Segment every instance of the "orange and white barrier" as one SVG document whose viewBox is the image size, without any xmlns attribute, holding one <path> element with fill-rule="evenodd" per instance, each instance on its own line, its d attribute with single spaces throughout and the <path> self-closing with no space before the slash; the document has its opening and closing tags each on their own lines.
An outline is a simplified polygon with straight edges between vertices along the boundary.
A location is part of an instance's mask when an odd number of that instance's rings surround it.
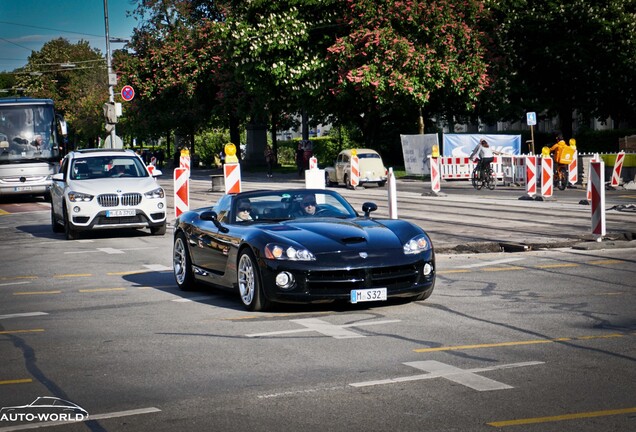
<svg viewBox="0 0 636 432">
<path fill-rule="evenodd" d="M 318 165 L 317 158 L 313 156 L 309 159 L 309 170 L 318 169 Z"/>
<path fill-rule="evenodd" d="M 223 167 L 224 172 L 225 188 L 225 193 L 230 194 L 241 193 L 241 178 L 240 163 L 226 163 Z"/>
<path fill-rule="evenodd" d="M 591 174 L 588 174 L 587 178 L 586 193 L 586 197 L 589 202 L 592 198 L 591 179 Z M 592 163 L 600 161 L 600 156 L 596 153 L 592 158 L 589 163 L 588 172 L 591 172 L 592 167 Z"/>
<path fill-rule="evenodd" d="M 589 183 L 591 184 L 591 208 L 592 232 L 595 236 L 596 240 L 600 242 L 602 238 L 606 233 L 605 208 L 605 196 L 604 167 L 604 161 L 590 162 L 590 179 Z"/>
<path fill-rule="evenodd" d="M 552 197 L 553 193 L 553 162 L 552 158 L 548 157 L 543 157 L 541 160 L 541 195 L 546 198 Z"/>
<path fill-rule="evenodd" d="M 578 183 L 578 152 L 575 151 L 573 157 L 572 161 L 569 163 L 568 168 L 568 183 L 573 185 L 577 183 Z"/>
<path fill-rule="evenodd" d="M 359 158 L 356 156 L 352 156 L 350 162 L 350 183 L 353 188 L 357 187 L 359 184 L 359 178 L 360 174 L 359 165 Z"/>
<path fill-rule="evenodd" d="M 177 218 L 183 213 L 189 210 L 189 170 L 182 168 L 175 168 L 174 173 L 174 196 L 175 214 Z"/>
<path fill-rule="evenodd" d="M 439 164 L 440 158 L 429 156 L 430 165 L 431 181 L 431 188 L 434 193 L 439 193 L 441 189 L 441 181 L 440 162 Z"/>
<path fill-rule="evenodd" d="M 625 152 L 621 150 L 617 155 L 613 171 L 610 185 L 613 187 L 618 187 L 620 181 L 622 168 L 625 156 Z"/>
<path fill-rule="evenodd" d="M 525 175 L 526 191 L 528 196 L 532 197 L 536 195 L 537 189 L 537 156 L 528 156 L 525 158 L 526 166 Z"/>
</svg>

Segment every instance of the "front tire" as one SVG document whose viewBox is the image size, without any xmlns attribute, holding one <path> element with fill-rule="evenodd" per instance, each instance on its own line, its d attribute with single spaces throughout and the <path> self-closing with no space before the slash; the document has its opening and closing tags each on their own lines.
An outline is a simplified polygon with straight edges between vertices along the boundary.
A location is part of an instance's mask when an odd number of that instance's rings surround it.
<svg viewBox="0 0 636 432">
<path fill-rule="evenodd" d="M 53 206 L 51 203 L 51 217 L 52 231 L 55 233 L 60 233 L 64 232 L 64 227 L 58 223 L 57 219 L 54 212 Z"/>
<path fill-rule="evenodd" d="M 65 209 L 64 212 L 64 231 L 66 240 L 74 240 L 78 238 L 78 234 L 76 230 L 72 227 L 68 214 L 68 213 Z"/>
<path fill-rule="evenodd" d="M 179 232 L 174 240 L 173 251 L 173 270 L 176 282 L 180 290 L 185 291 L 192 291 L 198 287 L 193 275 L 191 258 L 189 252 L 185 235 L 181 232 Z"/>
<path fill-rule="evenodd" d="M 150 231 L 152 235 L 165 235 L 166 231 L 166 224 L 165 221 L 162 225 L 158 226 L 150 227 Z"/>
<path fill-rule="evenodd" d="M 269 302 L 264 295 L 260 273 L 255 257 L 251 250 L 246 248 L 239 254 L 238 265 L 237 279 L 240 297 L 247 310 L 254 311 L 263 311 L 269 308 Z"/>
<path fill-rule="evenodd" d="M 325 175 L 325 182 L 327 187 L 331 187 L 335 186 L 335 183 L 332 181 L 331 181 L 329 173 L 326 172 Z"/>
</svg>

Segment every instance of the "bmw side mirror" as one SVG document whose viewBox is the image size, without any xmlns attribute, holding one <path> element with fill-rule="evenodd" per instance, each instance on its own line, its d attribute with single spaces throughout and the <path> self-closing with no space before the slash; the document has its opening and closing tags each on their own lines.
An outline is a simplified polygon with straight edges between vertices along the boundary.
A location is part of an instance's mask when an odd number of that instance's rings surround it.
<svg viewBox="0 0 636 432">
<path fill-rule="evenodd" d="M 365 217 L 368 218 L 370 217 L 370 213 L 377 210 L 378 206 L 373 202 L 364 202 L 362 208 Z"/>
<path fill-rule="evenodd" d="M 226 233 L 230 230 L 229 229 L 221 224 L 218 219 L 218 214 L 214 211 L 205 211 L 200 214 L 200 219 L 206 221 L 211 221 L 221 232 Z"/>
</svg>

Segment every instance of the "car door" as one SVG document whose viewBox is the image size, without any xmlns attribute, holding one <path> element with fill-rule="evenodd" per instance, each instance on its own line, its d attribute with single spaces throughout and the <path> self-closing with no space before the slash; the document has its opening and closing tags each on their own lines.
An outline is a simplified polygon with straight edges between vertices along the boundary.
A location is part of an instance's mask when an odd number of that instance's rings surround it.
<svg viewBox="0 0 636 432">
<path fill-rule="evenodd" d="M 336 178 L 339 183 L 344 183 L 344 175 L 346 174 L 349 161 L 349 156 L 345 153 L 341 153 L 338 157 L 336 164 Z"/>
<path fill-rule="evenodd" d="M 199 219 L 193 222 L 190 233 L 188 233 L 191 247 L 192 258 L 194 265 L 201 267 L 213 273 L 218 276 L 222 276 L 226 270 L 228 257 L 232 248 L 236 241 L 232 234 L 232 227 L 227 222 L 231 201 L 230 196 L 226 196 L 212 209 L 217 213 L 219 222 L 231 230 L 227 233 L 223 233 L 219 229 L 213 222 Z"/>
<path fill-rule="evenodd" d="M 52 181 L 50 192 L 51 198 L 51 203 L 53 210 L 57 217 L 61 219 L 63 214 L 64 198 L 64 194 L 66 186 L 66 180 L 67 170 L 69 163 L 69 159 L 65 158 L 62 164 L 62 166 L 59 172 L 53 176 Z"/>
</svg>

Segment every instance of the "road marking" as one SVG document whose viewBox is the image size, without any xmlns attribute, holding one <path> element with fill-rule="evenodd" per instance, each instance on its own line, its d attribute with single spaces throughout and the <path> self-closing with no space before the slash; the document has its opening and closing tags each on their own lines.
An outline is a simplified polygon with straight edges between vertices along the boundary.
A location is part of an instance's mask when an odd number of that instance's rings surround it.
<svg viewBox="0 0 636 432">
<path fill-rule="evenodd" d="M 157 272 L 170 271 L 174 270 L 170 267 L 158 264 L 144 265 L 147 269 L 121 272 L 110 272 L 106 275 L 119 275 L 119 276 L 123 275 L 144 274 L 142 273 Z"/>
<path fill-rule="evenodd" d="M 430 360 L 426 361 L 408 362 L 403 364 L 428 372 L 427 374 L 418 375 L 354 383 L 348 385 L 355 387 L 364 387 L 397 383 L 422 380 L 436 378 L 444 378 L 456 383 L 460 384 L 478 391 L 488 391 L 510 389 L 515 387 L 475 374 L 482 372 L 544 364 L 544 362 L 534 361 L 500 365 L 490 367 L 469 369 L 465 370 L 438 361 Z"/>
<path fill-rule="evenodd" d="M 482 269 L 483 272 L 490 272 L 505 271 L 522 270 L 526 270 L 526 268 L 522 267 L 515 266 L 511 266 L 509 267 L 487 267 Z"/>
<path fill-rule="evenodd" d="M 32 381 L 32 379 L 27 379 L 29 378 L 25 379 L 21 379 L 7 380 L 0 381 L 0 385 L 10 385 L 14 384 L 31 383 Z"/>
<path fill-rule="evenodd" d="M 552 264 L 538 265 L 535 267 L 541 269 L 560 268 L 573 267 L 577 267 L 581 264 L 573 263 L 561 263 L 557 264 Z"/>
<path fill-rule="evenodd" d="M 607 334 L 605 335 L 597 335 L 573 337 L 566 337 L 550 339 L 543 339 L 520 341 L 516 341 L 495 343 L 464 345 L 413 349 L 414 352 L 422 353 L 442 351 L 447 351 L 475 349 L 512 346 L 553 343 L 558 342 L 599 339 L 616 338 L 625 337 L 625 334 Z"/>
<path fill-rule="evenodd" d="M 41 291 L 21 292 L 14 292 L 13 295 L 34 295 L 53 294 L 59 294 L 62 292 L 59 290 L 56 290 L 52 291 Z"/>
<path fill-rule="evenodd" d="M 151 264 L 149 265 L 145 265 L 143 266 L 149 269 L 149 270 L 158 272 L 167 271 L 171 271 L 173 270 L 172 267 L 168 267 L 163 265 L 157 264 Z"/>
<path fill-rule="evenodd" d="M 22 281 L 20 282 L 12 282 L 0 284 L 0 286 L 7 286 L 18 285 L 29 284 L 33 282 L 31 281 Z"/>
<path fill-rule="evenodd" d="M 23 317 L 30 317 L 35 316 L 48 315 L 48 313 L 42 312 L 32 312 L 28 313 L 20 313 L 12 314 L 0 315 L 0 319 L 18 318 Z"/>
<path fill-rule="evenodd" d="M 82 289 L 78 290 L 79 292 L 84 293 L 100 292 L 117 291 L 124 291 L 127 289 L 123 287 L 116 287 L 114 288 L 100 288 L 86 289 Z"/>
<path fill-rule="evenodd" d="M 29 333 L 40 332 L 44 332 L 44 329 L 26 329 L 24 330 L 12 330 L 0 331 L 0 334 L 10 334 Z"/>
<path fill-rule="evenodd" d="M 347 330 L 346 328 L 372 325 L 376 325 L 399 322 L 401 320 L 389 320 L 369 322 L 363 322 L 339 326 L 314 318 L 305 319 L 291 320 L 289 321 L 307 327 L 302 329 L 287 330 L 246 335 L 246 337 L 255 337 L 270 336 L 309 332 L 317 332 L 336 339 L 359 338 L 365 337 L 367 336 Z"/>
<path fill-rule="evenodd" d="M 115 412 L 95 415 L 89 413 L 89 417 L 83 422 L 98 420 L 121 417 L 129 416 L 152 413 L 161 412 L 161 410 L 154 407 L 139 409 Z M 73 424 L 81 422 L 67 421 L 59 421 L 55 422 L 46 422 L 27 424 L 6 427 L 0 428 L 0 432 L 8 432 L 13 431 L 34 429 L 43 427 L 64 425 L 65 424 Z"/>
<path fill-rule="evenodd" d="M 83 274 L 63 274 L 53 275 L 54 278 L 63 278 L 82 277 L 89 277 L 94 275 L 89 273 L 85 273 Z"/>
<path fill-rule="evenodd" d="M 500 427 L 544 423 L 578 419 L 600 417 L 636 413 L 636 407 L 632 407 L 630 408 L 598 411 L 586 412 L 544 417 L 530 418 L 514 420 L 493 422 L 487 423 L 489 426 Z"/>
<path fill-rule="evenodd" d="M 195 296 L 197 297 L 180 298 L 171 300 L 174 302 L 191 302 L 195 301 L 208 300 L 212 298 L 211 296 Z"/>
<path fill-rule="evenodd" d="M 596 265 L 600 265 L 615 264 L 622 263 L 625 261 L 613 259 L 608 259 L 606 260 L 600 260 L 594 261 L 590 261 L 586 264 Z"/>
<path fill-rule="evenodd" d="M 98 251 L 108 254 L 125 254 L 125 252 L 123 250 L 111 248 L 97 248 L 97 252 Z"/>
<path fill-rule="evenodd" d="M 526 258 L 505 258 L 507 259 L 502 259 L 493 261 L 483 262 L 467 265 L 461 266 L 458 268 L 466 269 L 482 267 L 490 266 L 492 265 L 513 262 L 525 259 Z"/>
</svg>

